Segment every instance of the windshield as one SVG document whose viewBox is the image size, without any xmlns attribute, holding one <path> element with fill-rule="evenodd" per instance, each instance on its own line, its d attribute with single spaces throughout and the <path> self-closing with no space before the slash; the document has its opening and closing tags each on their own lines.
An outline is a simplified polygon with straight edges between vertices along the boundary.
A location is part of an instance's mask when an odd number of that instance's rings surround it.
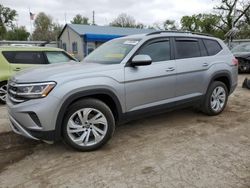
<svg viewBox="0 0 250 188">
<path fill-rule="evenodd" d="M 232 49 L 232 52 L 250 52 L 250 43 L 246 43 L 248 44 L 242 44 L 237 46 Z"/>
<path fill-rule="evenodd" d="M 137 45 L 140 40 L 141 39 L 116 39 L 105 43 L 96 49 L 85 58 L 84 61 L 89 62 L 99 63 L 108 64 L 117 64 L 121 63 L 121 62 L 129 52 L 133 49 L 135 45 Z"/>
</svg>

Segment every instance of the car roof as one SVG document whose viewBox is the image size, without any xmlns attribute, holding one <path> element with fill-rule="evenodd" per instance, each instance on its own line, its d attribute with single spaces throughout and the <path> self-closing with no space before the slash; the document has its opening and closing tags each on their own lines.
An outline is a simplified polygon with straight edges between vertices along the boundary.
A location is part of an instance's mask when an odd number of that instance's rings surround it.
<svg viewBox="0 0 250 188">
<path fill-rule="evenodd" d="M 64 51 L 63 49 L 52 47 L 46 47 L 30 46 L 0 46 L 0 51 Z"/>
<path fill-rule="evenodd" d="M 147 34 L 143 34 L 131 35 L 123 37 L 123 38 L 134 39 L 148 39 L 160 37 L 184 37 L 191 38 L 193 37 L 197 38 L 214 39 L 218 39 L 214 37 L 204 34 L 199 34 L 188 32 L 183 32 L 167 31 L 160 32 L 160 30 L 158 34 L 158 32 L 149 33 Z"/>
</svg>

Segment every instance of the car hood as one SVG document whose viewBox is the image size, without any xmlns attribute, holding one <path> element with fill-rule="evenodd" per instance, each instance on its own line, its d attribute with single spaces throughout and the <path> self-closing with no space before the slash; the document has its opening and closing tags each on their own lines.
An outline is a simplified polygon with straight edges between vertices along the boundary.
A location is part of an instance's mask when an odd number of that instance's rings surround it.
<svg viewBox="0 0 250 188">
<path fill-rule="evenodd" d="M 116 69 L 121 66 L 119 65 L 121 64 L 111 65 L 95 63 L 88 63 L 82 62 L 84 63 L 68 63 L 54 64 L 42 66 L 43 67 L 33 68 L 27 69 L 16 74 L 12 79 L 12 81 L 19 83 L 41 82 L 44 81 L 56 81 L 59 79 L 61 80 L 78 76 L 88 75 L 89 76 L 98 74 L 96 73 L 101 73 L 110 70 Z"/>
<path fill-rule="evenodd" d="M 246 58 L 250 56 L 250 52 L 235 52 L 234 55 L 235 57 Z"/>
</svg>

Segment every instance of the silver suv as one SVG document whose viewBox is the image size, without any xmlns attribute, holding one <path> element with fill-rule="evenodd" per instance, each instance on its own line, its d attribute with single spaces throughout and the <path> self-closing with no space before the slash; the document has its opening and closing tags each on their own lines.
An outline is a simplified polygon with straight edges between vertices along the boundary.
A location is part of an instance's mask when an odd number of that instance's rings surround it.
<svg viewBox="0 0 250 188">
<path fill-rule="evenodd" d="M 113 135 L 116 124 L 146 115 L 151 115 L 156 112 L 163 112 L 167 110 L 185 106 L 196 106 L 208 115 L 217 115 L 222 112 L 227 103 L 228 97 L 235 89 L 237 84 L 237 61 L 223 42 L 219 39 L 197 34 L 181 32 L 170 32 L 158 31 L 153 33 L 130 36 L 112 40 L 102 45 L 85 58 L 83 63 L 71 63 L 35 68 L 18 74 L 9 81 L 7 102 L 11 126 L 14 132 L 30 138 L 53 142 L 62 140 L 73 148 L 83 151 L 94 150 L 104 145 Z"/>
</svg>

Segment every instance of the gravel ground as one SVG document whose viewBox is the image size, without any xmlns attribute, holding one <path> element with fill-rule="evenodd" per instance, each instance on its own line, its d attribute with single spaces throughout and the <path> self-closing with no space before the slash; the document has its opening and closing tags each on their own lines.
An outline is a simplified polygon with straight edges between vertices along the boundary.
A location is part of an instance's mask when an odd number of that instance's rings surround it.
<svg viewBox="0 0 250 188">
<path fill-rule="evenodd" d="M 241 89 L 243 78 L 247 76 L 242 74 L 239 78 L 239 85 L 236 91 L 230 97 L 227 108 L 221 115 L 214 117 L 209 117 L 189 109 L 175 111 L 131 122 L 118 127 L 112 140 L 100 150 L 93 152 L 79 153 L 68 148 L 63 144 L 50 145 L 20 137 L 9 131 L 6 111 L 4 106 L 0 106 L 0 142 L 0 187 L 122 187 L 201 187 L 250 188 L 250 90 Z"/>
</svg>

